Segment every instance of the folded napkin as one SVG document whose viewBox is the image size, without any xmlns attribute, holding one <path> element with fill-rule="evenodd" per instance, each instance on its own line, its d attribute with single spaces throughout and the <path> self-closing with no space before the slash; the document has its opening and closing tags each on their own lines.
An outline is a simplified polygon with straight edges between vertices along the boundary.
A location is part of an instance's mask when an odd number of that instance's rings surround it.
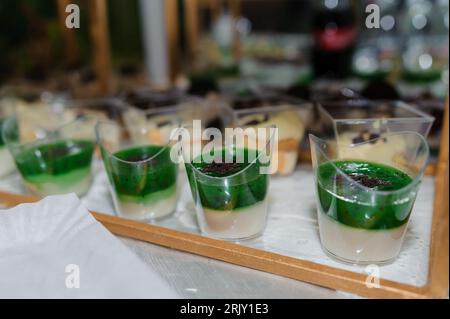
<svg viewBox="0 0 450 319">
<path fill-rule="evenodd" d="M 0 298 L 177 298 L 176 294 L 155 272 L 146 265 L 98 222 L 93 217 L 74 194 L 50 196 L 36 203 L 20 205 L 8 210 L 0 210 Z"/>
</svg>

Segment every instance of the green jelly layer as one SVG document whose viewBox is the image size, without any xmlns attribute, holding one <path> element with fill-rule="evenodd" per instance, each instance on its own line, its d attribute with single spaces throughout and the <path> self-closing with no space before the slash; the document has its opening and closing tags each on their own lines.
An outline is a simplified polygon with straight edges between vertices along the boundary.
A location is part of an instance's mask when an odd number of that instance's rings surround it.
<svg viewBox="0 0 450 319">
<path fill-rule="evenodd" d="M 231 170 L 227 172 L 206 172 L 205 174 L 211 177 L 220 177 L 213 181 L 200 175 L 193 170 L 192 166 L 202 172 L 209 165 L 201 161 L 201 156 L 193 160 L 190 165 L 186 165 L 187 173 L 194 199 L 197 200 L 197 193 L 203 207 L 215 210 L 226 211 L 234 210 L 238 211 L 243 208 L 251 206 L 264 200 L 267 194 L 269 181 L 269 174 L 260 174 L 260 168 L 269 164 L 257 161 L 251 164 L 247 161 L 249 149 L 242 149 L 241 151 L 244 155 L 244 162 L 235 164 Z M 223 157 L 226 149 L 218 150 L 219 155 Z M 233 156 L 233 162 L 237 162 L 236 156 Z M 246 168 L 245 172 L 240 172 Z M 227 179 L 230 175 L 234 176 Z"/>
<path fill-rule="evenodd" d="M 60 188 L 60 191 L 66 191 L 72 188 L 77 186 L 77 184 L 90 175 L 90 167 L 86 167 L 84 168 L 72 170 L 64 174 L 53 175 L 45 174 L 32 175 L 25 178 L 26 182 L 35 185 L 38 189 L 47 187 L 45 185 L 51 184 L 56 186 Z"/>
<path fill-rule="evenodd" d="M 38 183 L 51 182 L 53 178 L 58 178 L 65 183 L 74 182 L 89 172 L 95 145 L 92 141 L 68 139 L 64 139 L 49 143 L 34 145 L 30 147 L 25 147 L 22 151 L 14 153 L 14 158 L 18 168 L 24 179 L 33 183 Z"/>
<path fill-rule="evenodd" d="M 112 156 L 102 150 L 102 154 L 109 179 L 117 195 L 120 199 L 147 202 L 153 199 L 160 199 L 160 196 L 170 196 L 175 190 L 178 171 L 178 165 L 172 162 L 170 156 L 171 149 L 167 146 L 149 145 L 144 146 L 134 147 L 118 151 Z M 145 161 L 145 160 L 155 156 L 155 158 Z"/>
<path fill-rule="evenodd" d="M 148 194 L 144 196 L 126 195 L 125 195 L 118 193 L 117 198 L 123 203 L 130 203 L 147 205 L 150 204 L 166 199 L 172 196 L 176 193 L 176 184 L 173 184 L 173 185 L 165 189 Z"/>
<path fill-rule="evenodd" d="M 363 175 L 370 179 L 375 179 L 379 181 L 378 185 L 371 185 L 371 189 L 379 191 L 393 191 L 401 189 L 412 182 L 412 178 L 398 169 L 385 165 L 361 161 L 334 161 L 321 164 L 318 169 L 318 195 L 321 212 L 341 223 L 351 227 L 375 230 L 396 228 L 404 224 L 408 221 L 414 202 L 415 198 L 412 194 L 382 195 L 353 186 L 344 179 L 342 175 L 337 176 L 336 166 L 345 173 L 354 176 L 359 176 Z M 349 194 L 355 195 L 359 198 L 365 198 L 364 202 L 349 198 Z M 416 192 L 415 187 L 409 192 Z"/>
</svg>

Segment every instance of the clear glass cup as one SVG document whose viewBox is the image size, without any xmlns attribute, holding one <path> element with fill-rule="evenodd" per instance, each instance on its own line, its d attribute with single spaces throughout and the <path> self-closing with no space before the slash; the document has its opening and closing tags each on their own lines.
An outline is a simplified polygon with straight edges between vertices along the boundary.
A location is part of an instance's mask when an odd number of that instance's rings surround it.
<svg viewBox="0 0 450 319">
<path fill-rule="evenodd" d="M 398 132 L 385 134 L 374 139 L 360 143 L 344 146 L 328 142 L 310 134 L 312 161 L 315 177 L 320 237 L 323 249 L 330 255 L 340 260 L 353 263 L 385 263 L 394 260 L 400 251 L 410 216 L 429 155 L 428 145 L 423 136 L 415 132 Z"/>
<path fill-rule="evenodd" d="M 222 132 L 228 127 L 233 127 L 235 119 L 233 111 L 225 104 L 221 100 L 193 98 L 189 101 L 172 106 L 167 106 L 145 111 L 140 110 L 134 107 L 130 107 L 123 115 L 123 121 L 127 129 L 131 135 L 137 138 L 142 135 L 140 131 L 143 127 L 150 136 L 153 142 L 164 143 L 168 143 L 170 132 L 181 126 L 190 131 L 191 138 L 190 143 L 200 146 L 203 144 L 202 132 L 207 128 L 215 128 Z M 193 134 L 195 130 L 200 134 Z"/>
<path fill-rule="evenodd" d="M 87 117 L 81 117 L 69 123 L 52 130 L 48 130 L 28 121 L 20 120 L 14 116 L 9 118 L 4 122 L 2 132 L 3 139 L 14 159 L 17 168 L 21 175 L 26 188 L 32 193 L 41 196 L 45 196 L 54 194 L 75 193 L 80 196 L 87 192 L 92 182 L 91 165 L 95 147 L 94 126 L 94 121 Z"/>
<path fill-rule="evenodd" d="M 168 126 L 161 124 L 181 123 L 186 126 L 193 126 L 193 120 L 201 120 L 200 124 L 203 128 L 214 127 L 222 131 L 227 127 L 231 126 L 234 120 L 234 116 L 232 110 L 225 103 L 218 99 L 211 98 L 205 99 L 190 97 L 181 102 L 171 105 L 166 105 L 147 110 L 142 110 L 130 104 L 128 108 L 123 114 L 123 119 L 126 126 L 132 130 L 136 123 L 140 125 L 154 126 L 156 121 L 161 126 Z"/>
<path fill-rule="evenodd" d="M 345 146 L 375 138 L 385 133 L 394 132 L 413 131 L 427 137 L 435 118 L 414 108 L 410 105 L 401 101 L 372 101 L 357 99 L 347 101 L 333 102 L 323 102 L 318 105 L 319 121 L 323 122 L 321 137 L 327 137 L 336 140 L 339 145 Z"/>
<path fill-rule="evenodd" d="M 112 97 L 99 97 L 101 98 L 81 99 L 69 99 L 63 100 L 58 103 L 53 103 L 53 109 L 55 113 L 65 113 L 65 117 L 72 117 L 87 116 L 100 121 L 114 121 L 120 123 L 122 122 L 122 115 L 126 108 L 126 104 L 120 99 Z"/>
<path fill-rule="evenodd" d="M 268 211 L 268 201 L 269 183 L 271 171 L 270 160 L 273 145 L 276 139 L 276 135 L 272 127 L 267 129 L 260 128 L 260 135 L 247 136 L 241 133 L 236 133 L 234 138 L 229 135 L 220 141 L 215 140 L 214 147 L 204 149 L 199 153 L 186 147 L 189 143 L 182 143 L 184 162 L 196 209 L 197 217 L 201 232 L 207 236 L 228 240 L 242 240 L 252 238 L 261 234 L 265 228 Z"/>
<path fill-rule="evenodd" d="M 166 217 L 170 215 L 175 211 L 178 195 L 177 179 L 178 175 L 178 162 L 172 159 L 173 142 L 169 141 L 169 135 L 164 136 L 165 131 L 157 126 L 153 127 L 136 123 L 132 130 L 111 122 L 98 122 L 95 130 L 103 161 L 109 180 L 110 190 L 116 211 L 118 215 L 125 218 L 143 221 L 149 221 Z M 118 141 L 110 132 L 120 130 Z M 155 117 L 165 115 L 155 110 Z"/>
</svg>

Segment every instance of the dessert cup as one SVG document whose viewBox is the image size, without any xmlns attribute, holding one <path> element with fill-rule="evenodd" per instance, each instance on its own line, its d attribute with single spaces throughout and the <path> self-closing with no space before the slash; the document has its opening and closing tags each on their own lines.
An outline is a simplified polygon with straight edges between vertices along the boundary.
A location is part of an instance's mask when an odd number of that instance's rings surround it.
<svg viewBox="0 0 450 319">
<path fill-rule="evenodd" d="M 328 102 L 318 105 L 319 113 L 323 122 L 323 128 L 320 136 L 335 139 L 339 146 L 347 146 L 353 144 L 357 144 L 369 140 L 376 140 L 378 144 L 383 144 L 383 140 L 375 139 L 384 133 L 408 131 L 415 131 L 426 138 L 435 119 L 431 116 L 424 113 L 401 101 L 371 101 L 359 100 L 339 102 Z M 389 147 L 397 147 L 391 143 L 391 146 L 385 145 L 386 151 L 389 152 Z M 346 148 L 342 148 L 340 152 L 345 152 Z M 378 154 L 371 153 L 375 156 L 374 162 Z M 370 149 L 367 145 L 365 148 Z"/>
<path fill-rule="evenodd" d="M 121 99 L 110 97 L 104 97 L 100 98 L 80 99 L 67 99 L 59 104 L 57 110 L 54 106 L 55 112 L 64 112 L 68 114 L 67 116 L 76 118 L 82 116 L 87 116 L 93 119 L 101 121 L 110 121 L 121 122 L 123 113 L 126 109 L 126 105 Z"/>
<path fill-rule="evenodd" d="M 399 254 L 417 193 L 429 155 L 428 146 L 424 137 L 415 132 L 386 133 L 375 139 L 348 146 L 339 145 L 335 151 L 336 143 L 329 143 L 310 134 L 311 152 L 316 186 L 317 210 L 321 243 L 324 250 L 332 256 L 343 261 L 354 263 L 384 263 L 393 261 Z M 371 155 L 378 153 L 376 159 Z M 377 141 L 383 139 L 383 144 Z"/>
<path fill-rule="evenodd" d="M 98 122 L 96 129 L 96 134 L 106 172 L 108 176 L 110 189 L 116 212 L 120 216 L 125 218 L 143 221 L 149 221 L 169 216 L 175 210 L 177 201 L 177 188 L 178 162 L 172 160 L 172 145 L 167 138 L 160 135 L 154 136 L 147 126 L 139 126 L 138 122 L 134 125 L 137 129 L 132 132 L 112 122 Z M 112 130 L 121 130 L 119 142 L 108 132 Z"/>
<path fill-rule="evenodd" d="M 2 131 L 3 139 L 7 145 L 13 157 L 18 170 L 22 177 L 25 186 L 31 193 L 41 196 L 74 192 L 80 196 L 87 192 L 92 182 L 91 163 L 95 147 L 94 130 L 94 122 L 88 118 L 81 118 L 50 131 L 37 126 L 27 123 L 25 133 L 22 127 L 23 122 L 14 116 L 7 119 L 4 123 Z M 80 127 L 85 127 L 88 122 L 91 128 L 90 135 L 86 132 L 80 132 Z M 30 136 L 30 127 L 34 127 L 34 136 Z"/>
<path fill-rule="evenodd" d="M 38 89 L 26 89 L 20 86 L 12 86 L 10 87 L 5 87 L 0 94 L 2 102 L 2 108 L 7 107 L 13 111 L 21 125 L 22 134 L 28 131 L 30 137 L 34 136 L 34 128 L 38 126 L 43 129 L 50 130 L 54 130 L 63 124 L 71 122 L 75 117 L 59 111 L 68 98 L 67 92 L 55 92 Z"/>
<path fill-rule="evenodd" d="M 123 124 L 123 114 L 126 110 L 126 106 L 124 102 L 117 98 L 107 97 L 102 98 L 80 99 L 68 99 L 58 104 L 58 110 L 55 106 L 53 111 L 63 114 L 63 118 L 71 118 L 75 119 L 81 117 L 87 117 L 94 121 L 111 122 L 121 124 Z M 95 127 L 93 128 L 90 122 L 86 122 L 85 125 L 80 125 L 78 134 L 83 134 L 88 136 L 92 136 L 95 129 Z M 112 140 L 119 141 L 121 132 L 118 126 L 111 126 L 108 133 Z M 99 156 L 98 147 L 95 154 Z"/>
<path fill-rule="evenodd" d="M 311 106 L 309 104 L 295 105 L 286 104 L 284 105 L 263 107 L 244 110 L 235 111 L 236 122 L 236 126 L 246 129 L 251 127 L 257 129 L 263 127 L 277 126 L 278 130 L 278 145 L 277 154 L 274 153 L 272 164 L 276 173 L 280 175 L 289 175 L 294 171 L 297 165 L 299 148 L 304 136 L 305 129 L 309 120 Z"/>
<path fill-rule="evenodd" d="M 268 191 L 270 175 L 270 158 L 274 139 L 273 128 L 263 129 L 257 144 L 253 144 L 254 138 L 248 139 L 244 137 L 235 139 L 227 139 L 218 143 L 212 148 L 197 155 L 184 147 L 187 143 L 183 143 L 183 156 L 196 210 L 198 223 L 203 234 L 207 236 L 228 240 L 243 240 L 255 237 L 261 234 L 265 228 L 268 210 Z"/>
<path fill-rule="evenodd" d="M 132 136 L 137 137 L 142 137 L 140 130 L 144 127 L 151 141 L 163 144 L 168 142 L 169 133 L 181 125 L 191 130 L 191 143 L 201 145 L 202 141 L 201 135 L 197 136 L 193 134 L 194 120 L 200 121 L 198 127 L 202 130 L 209 128 L 216 128 L 223 132 L 226 127 L 232 127 L 234 120 L 234 115 L 231 109 L 220 100 L 210 99 L 191 98 L 191 99 L 173 106 L 167 106 L 144 111 L 131 106 L 124 114 L 123 118 L 125 125 Z"/>
</svg>

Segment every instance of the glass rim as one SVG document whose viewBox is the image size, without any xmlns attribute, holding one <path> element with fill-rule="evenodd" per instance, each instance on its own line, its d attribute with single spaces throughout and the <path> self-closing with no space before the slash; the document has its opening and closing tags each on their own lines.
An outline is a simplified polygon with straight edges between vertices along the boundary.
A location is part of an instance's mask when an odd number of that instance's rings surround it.
<svg viewBox="0 0 450 319">
<path fill-rule="evenodd" d="M 383 134 L 378 137 L 362 142 L 342 147 L 345 148 L 352 148 L 367 144 L 372 144 L 380 139 L 382 139 L 390 136 L 401 135 L 412 135 L 418 137 L 423 145 L 425 145 L 426 156 L 426 160 L 417 174 L 408 185 L 396 190 L 386 191 L 379 190 L 375 190 L 364 185 L 356 181 L 351 178 L 344 172 L 340 168 L 335 165 L 334 160 L 329 157 L 322 149 L 320 146 L 316 148 L 327 161 L 327 163 L 331 164 L 335 170 L 337 172 L 341 175 L 343 175 L 348 182 L 358 185 L 358 187 L 367 192 L 370 192 L 381 195 L 390 195 L 406 191 L 416 186 L 421 180 L 423 176 L 428 163 L 429 153 L 429 147 L 425 138 L 420 134 L 416 132 L 412 131 L 404 131 L 400 132 L 395 132 Z M 318 137 L 312 134 L 309 134 L 309 138 L 311 142 L 311 148 L 322 143 L 328 145 L 329 142 Z M 401 170 L 404 174 L 403 170 Z"/>
<path fill-rule="evenodd" d="M 302 111 L 300 110 L 312 111 L 313 106 L 313 102 L 304 102 L 297 105 L 291 104 L 269 105 L 265 105 L 257 107 L 251 108 L 240 109 L 234 110 L 235 115 L 238 116 L 249 115 L 255 113 L 277 113 L 285 111 Z"/>
<path fill-rule="evenodd" d="M 231 96 L 223 95 L 227 101 L 230 108 L 236 112 L 250 110 L 267 107 L 270 108 L 276 108 L 285 105 L 295 108 L 299 108 L 305 105 L 312 105 L 312 101 L 296 97 L 288 94 L 278 93 L 276 91 L 269 89 L 268 91 L 262 92 L 257 94 L 253 96 Z M 241 101 L 250 100 L 253 99 L 262 99 L 264 102 L 264 99 L 268 99 L 271 103 L 265 103 L 260 106 L 252 107 L 236 108 L 232 107 L 233 102 L 237 100 Z M 270 99 L 274 99 L 274 101 L 270 101 Z"/>
<path fill-rule="evenodd" d="M 270 148 L 270 153 L 269 158 L 272 154 L 272 143 L 275 136 L 275 132 L 273 132 L 267 142 L 261 149 L 257 150 L 259 154 L 255 158 L 252 162 L 243 169 L 236 172 L 230 175 L 224 176 L 211 176 L 204 173 L 197 168 L 190 162 L 184 161 L 185 165 L 189 165 L 196 172 L 202 176 L 206 179 L 221 180 L 233 178 L 243 173 L 249 169 L 254 165 L 259 158 L 263 156 L 262 150 L 268 147 Z M 221 151 L 230 148 L 236 149 L 236 145 L 234 144 L 228 146 L 223 146 L 217 149 Z M 269 129 L 276 128 L 273 124 Z M 204 153 L 202 153 L 197 156 L 203 156 Z M 269 163 L 268 165 L 270 165 L 270 161 Z"/>
<path fill-rule="evenodd" d="M 369 106 L 375 106 L 379 103 L 393 103 L 395 107 L 405 110 L 416 116 L 414 117 L 400 117 L 378 118 L 366 117 L 368 118 L 336 118 L 328 111 L 324 105 L 324 103 L 331 106 L 341 105 L 342 106 L 346 106 L 350 105 L 352 107 L 358 108 L 358 104 L 351 104 L 352 100 L 348 101 L 329 101 L 331 102 L 317 101 L 315 103 L 321 112 L 327 116 L 333 123 L 338 122 L 349 122 L 357 120 L 360 121 L 378 121 L 376 120 L 395 121 L 407 122 L 411 121 L 432 122 L 436 119 L 434 117 L 422 111 L 411 106 L 411 103 L 400 100 L 385 100 L 387 99 L 377 100 L 357 99 L 357 101 L 361 101 L 365 103 Z M 359 108 L 364 109 L 368 109 L 367 107 L 363 107 L 359 106 Z"/>
<path fill-rule="evenodd" d="M 163 147 L 158 152 L 150 157 L 143 160 L 137 161 L 129 161 L 121 159 L 104 147 L 102 140 L 100 136 L 100 127 L 102 126 L 109 125 L 117 127 L 121 130 L 127 129 L 116 123 L 104 121 L 97 121 L 95 127 L 95 131 L 96 141 L 100 148 L 106 152 L 117 161 L 132 165 L 133 164 L 143 164 L 150 161 L 154 160 L 158 156 L 164 151 L 166 147 L 170 147 L 173 142 L 170 138 L 169 142 L 164 145 L 157 145 Z M 151 145 L 155 145 L 157 144 L 148 143 L 142 144 L 142 146 L 147 145 L 145 146 Z M 126 149 L 125 147 L 121 150 Z"/>
<path fill-rule="evenodd" d="M 10 141 L 8 137 L 7 139 L 6 132 L 13 121 L 19 123 L 17 114 L 13 114 L 5 119 L 3 125 L 1 134 L 6 146 L 14 146 L 18 145 L 23 146 L 29 146 L 47 141 L 50 141 L 57 138 L 57 133 L 61 130 L 65 128 L 75 124 L 81 121 L 92 120 L 97 120 L 93 117 L 88 115 L 84 115 L 76 118 L 60 125 L 55 128 L 50 130 L 44 129 L 42 130 L 45 132 L 45 136 L 36 138 L 35 140 L 28 142 L 20 142 L 20 140 L 16 142 Z M 95 138 L 91 139 L 95 142 Z M 62 136 L 61 139 L 65 139 Z"/>
</svg>

